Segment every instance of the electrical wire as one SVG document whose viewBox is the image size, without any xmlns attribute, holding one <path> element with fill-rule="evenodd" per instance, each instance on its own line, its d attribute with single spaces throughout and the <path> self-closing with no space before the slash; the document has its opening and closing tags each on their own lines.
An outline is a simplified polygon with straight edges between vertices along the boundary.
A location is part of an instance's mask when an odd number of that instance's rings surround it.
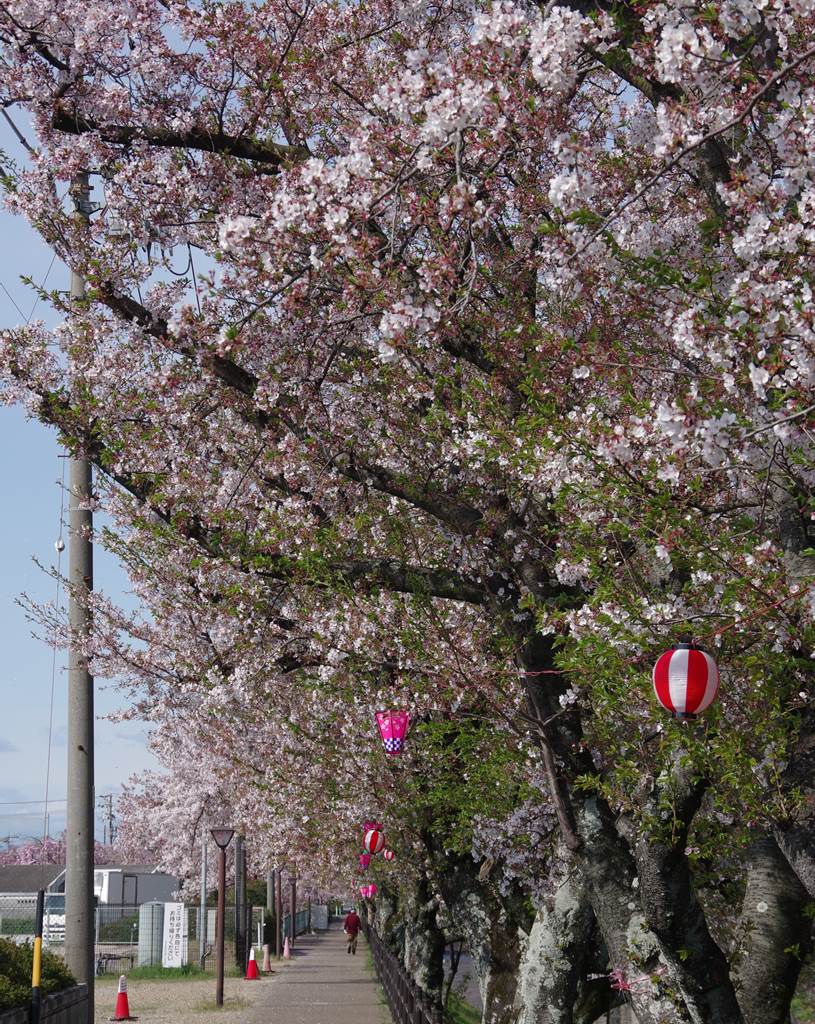
<svg viewBox="0 0 815 1024">
<path fill-rule="evenodd" d="M 56 252 L 54 252 L 50 263 L 40 287 L 40 291 L 44 288 L 57 257 L 56 256 Z M 31 320 L 39 302 L 40 296 L 38 292 L 31 310 L 26 321 L 27 326 Z"/>
<path fill-rule="evenodd" d="M 20 316 L 24 318 L 25 314 L 15 300 L 2 281 L 0 281 L 0 287 L 5 293 Z"/>
<path fill-rule="evenodd" d="M 41 800 L 23 800 L 19 801 L 0 801 L 0 806 L 11 806 L 36 805 L 43 804 L 47 801 Z M 51 798 L 49 803 L 63 803 L 67 802 L 67 798 Z M 38 817 L 40 812 L 36 812 Z"/>
</svg>

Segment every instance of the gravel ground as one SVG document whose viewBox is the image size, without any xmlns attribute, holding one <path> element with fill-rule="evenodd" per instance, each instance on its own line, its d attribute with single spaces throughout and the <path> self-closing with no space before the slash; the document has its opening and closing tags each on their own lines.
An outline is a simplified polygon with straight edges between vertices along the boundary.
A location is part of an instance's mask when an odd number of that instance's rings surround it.
<svg viewBox="0 0 815 1024">
<path fill-rule="evenodd" d="M 239 1024 L 245 1017 L 245 1010 L 260 1001 L 264 989 L 275 983 L 278 973 L 254 982 L 247 982 L 240 978 L 227 977 L 225 981 L 223 1009 L 217 1011 L 214 1003 L 215 993 L 215 978 L 183 980 L 128 980 L 128 998 L 131 1015 L 139 1018 L 141 1024 L 214 1024 Z M 95 988 L 95 1024 L 109 1021 L 114 1013 L 118 979 L 97 981 Z M 275 969 L 281 973 L 286 970 L 287 964 Z"/>
</svg>

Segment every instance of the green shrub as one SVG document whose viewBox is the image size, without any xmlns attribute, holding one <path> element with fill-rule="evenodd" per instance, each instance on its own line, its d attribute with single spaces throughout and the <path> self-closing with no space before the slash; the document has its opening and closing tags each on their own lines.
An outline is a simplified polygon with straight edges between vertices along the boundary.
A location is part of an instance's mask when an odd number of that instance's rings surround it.
<svg viewBox="0 0 815 1024">
<path fill-rule="evenodd" d="M 31 983 L 33 956 L 33 947 L 28 943 L 21 945 L 0 938 L 0 1011 L 27 1006 L 31 996 Z M 76 982 L 61 958 L 47 951 L 43 951 L 41 992 L 45 995 L 73 986 Z"/>
</svg>

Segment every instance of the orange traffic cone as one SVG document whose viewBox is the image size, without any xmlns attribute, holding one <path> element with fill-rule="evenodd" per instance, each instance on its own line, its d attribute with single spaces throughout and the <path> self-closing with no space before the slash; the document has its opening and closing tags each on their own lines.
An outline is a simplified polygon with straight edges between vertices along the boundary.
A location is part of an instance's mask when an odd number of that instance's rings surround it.
<svg viewBox="0 0 815 1024">
<path fill-rule="evenodd" d="M 256 980 L 260 977 L 255 956 L 255 951 L 253 946 L 250 950 L 250 954 L 245 980 Z"/>
<path fill-rule="evenodd" d="M 263 944 L 263 953 L 264 953 L 262 969 L 264 973 L 271 973 L 270 949 L 269 944 Z"/>
<path fill-rule="evenodd" d="M 112 1021 L 134 1021 L 139 1019 L 130 1015 L 126 984 L 126 975 L 120 975 L 117 997 Z"/>
<path fill-rule="evenodd" d="M 290 959 L 291 953 L 290 955 L 290 950 L 289 939 L 287 935 L 284 942 L 283 959 Z"/>
</svg>

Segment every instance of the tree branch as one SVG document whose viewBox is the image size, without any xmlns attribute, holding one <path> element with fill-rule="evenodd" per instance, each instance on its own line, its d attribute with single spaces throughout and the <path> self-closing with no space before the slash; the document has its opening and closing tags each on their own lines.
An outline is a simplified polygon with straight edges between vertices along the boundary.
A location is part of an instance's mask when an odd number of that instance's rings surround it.
<svg viewBox="0 0 815 1024">
<path fill-rule="evenodd" d="M 63 106 L 57 106 L 52 119 L 52 127 L 57 131 L 78 135 L 95 132 L 105 142 L 122 145 L 127 145 L 136 140 L 142 140 L 153 146 L 171 148 L 179 148 L 231 155 L 278 170 L 287 165 L 301 162 L 310 156 L 305 147 L 283 145 L 269 141 L 257 142 L 247 138 L 229 136 L 217 131 L 213 132 L 203 129 L 192 129 L 185 131 L 174 131 L 158 126 L 107 125 L 90 117 L 66 110 Z"/>
<path fill-rule="evenodd" d="M 412 504 L 464 535 L 471 534 L 483 517 L 482 513 L 473 506 L 453 499 L 443 492 L 414 486 L 384 467 L 341 454 L 331 460 L 337 472 L 348 479 Z M 223 384 L 249 399 L 253 398 L 258 386 L 258 378 L 235 362 L 205 348 L 198 348 L 171 334 L 166 319 L 156 316 L 133 298 L 115 293 L 109 286 L 100 286 L 97 292 L 99 300 L 122 319 L 139 325 L 148 334 L 179 354 L 200 362 Z M 265 429 L 275 422 L 281 423 L 296 436 L 301 437 L 302 433 L 285 408 L 279 406 L 274 411 L 238 409 L 239 414 L 258 429 Z"/>
<path fill-rule="evenodd" d="M 325 587 L 345 583 L 371 591 L 381 589 L 477 604 L 485 603 L 489 591 L 476 581 L 446 569 L 410 565 L 388 558 L 325 560 L 320 576 L 309 575 L 298 560 L 275 552 L 257 551 L 256 555 L 263 559 L 263 567 L 250 566 L 255 575 L 281 582 L 302 582 L 306 585 Z M 65 399 L 55 393 L 40 393 L 40 418 L 68 435 L 79 438 L 88 457 L 99 470 L 134 497 L 171 530 L 185 539 L 195 542 L 212 557 L 239 556 L 241 567 L 250 568 L 243 553 L 229 543 L 220 529 L 208 526 L 197 514 L 177 514 L 155 502 L 156 481 L 146 474 L 133 474 L 112 469 L 112 455 L 99 437 L 79 426 L 76 413 Z"/>
</svg>

